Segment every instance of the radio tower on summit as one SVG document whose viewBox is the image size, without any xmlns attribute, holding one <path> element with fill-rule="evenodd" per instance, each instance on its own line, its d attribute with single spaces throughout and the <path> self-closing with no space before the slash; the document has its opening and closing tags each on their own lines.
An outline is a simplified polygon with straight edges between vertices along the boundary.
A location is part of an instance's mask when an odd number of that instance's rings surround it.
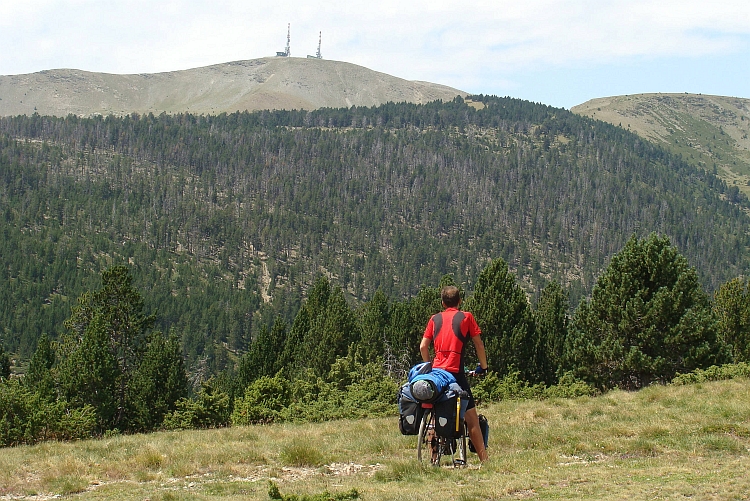
<svg viewBox="0 0 750 501">
<path fill-rule="evenodd" d="M 277 52 L 276 55 L 278 57 L 290 57 L 290 22 L 288 25 L 287 44 L 284 52 Z"/>
<path fill-rule="evenodd" d="M 313 58 L 322 59 L 321 50 L 322 32 L 320 32 L 319 35 L 319 42 L 317 52 L 315 56 L 309 55 L 308 54 L 307 58 Z"/>
</svg>

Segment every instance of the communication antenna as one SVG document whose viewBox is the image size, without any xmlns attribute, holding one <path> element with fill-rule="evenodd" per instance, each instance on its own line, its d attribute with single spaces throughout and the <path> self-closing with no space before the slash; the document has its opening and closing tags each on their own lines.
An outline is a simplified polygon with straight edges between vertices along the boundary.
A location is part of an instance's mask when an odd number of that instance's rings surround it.
<svg viewBox="0 0 750 501">
<path fill-rule="evenodd" d="M 288 24 L 287 44 L 284 52 L 278 52 L 276 53 L 277 57 L 290 57 L 290 23 L 288 23 Z"/>
<path fill-rule="evenodd" d="M 285 50 L 287 58 L 288 57 L 290 57 L 290 23 L 288 23 L 288 24 L 287 45 Z"/>
<path fill-rule="evenodd" d="M 306 56 L 309 58 L 313 58 L 322 59 L 321 50 L 322 32 L 320 32 L 319 35 L 319 42 L 317 52 L 315 56 L 310 55 Z"/>
</svg>

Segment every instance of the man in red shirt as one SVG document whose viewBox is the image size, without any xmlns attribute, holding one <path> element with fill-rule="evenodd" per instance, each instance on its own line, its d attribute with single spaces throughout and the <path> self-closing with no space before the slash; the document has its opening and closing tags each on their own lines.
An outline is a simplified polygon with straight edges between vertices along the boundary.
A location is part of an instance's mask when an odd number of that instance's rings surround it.
<svg viewBox="0 0 750 501">
<path fill-rule="evenodd" d="M 435 315 L 429 320 L 420 345 L 420 352 L 424 362 L 430 361 L 429 346 L 434 343 L 435 358 L 432 362 L 432 368 L 440 368 L 453 374 L 457 382 L 469 395 L 467 410 L 464 415 L 470 438 L 479 457 L 480 461 L 484 462 L 488 457 L 485 447 L 473 396 L 464 371 L 464 356 L 466 341 L 470 338 L 474 344 L 479 362 L 477 373 L 485 372 L 488 368 L 484 345 L 480 337 L 481 331 L 472 314 L 458 310 L 461 300 L 458 288 L 451 286 L 446 286 L 441 291 L 441 298 L 444 311 Z"/>
</svg>

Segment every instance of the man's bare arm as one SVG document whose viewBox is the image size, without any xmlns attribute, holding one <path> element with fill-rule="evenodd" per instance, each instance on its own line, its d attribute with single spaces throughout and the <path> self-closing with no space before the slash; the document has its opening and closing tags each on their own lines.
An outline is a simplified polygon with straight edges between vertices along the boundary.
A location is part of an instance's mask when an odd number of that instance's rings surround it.
<svg viewBox="0 0 750 501">
<path fill-rule="evenodd" d="M 480 335 L 477 335 L 472 338 L 480 365 L 483 369 L 487 369 L 488 367 L 486 356 L 486 351 L 482 340 Z"/>
<path fill-rule="evenodd" d="M 427 338 L 423 337 L 420 344 L 420 351 L 422 358 L 424 362 L 428 362 L 430 361 L 430 357 L 429 348 L 431 341 Z"/>
</svg>

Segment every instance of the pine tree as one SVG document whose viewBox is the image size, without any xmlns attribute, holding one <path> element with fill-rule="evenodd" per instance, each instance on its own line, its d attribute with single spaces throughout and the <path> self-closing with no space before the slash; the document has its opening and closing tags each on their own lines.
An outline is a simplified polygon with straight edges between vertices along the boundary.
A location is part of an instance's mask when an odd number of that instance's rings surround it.
<svg viewBox="0 0 750 501">
<path fill-rule="evenodd" d="M 36 349 L 30 361 L 28 369 L 23 379 L 25 385 L 45 398 L 50 400 L 54 399 L 55 395 L 54 379 L 52 373 L 52 369 L 56 361 L 55 351 L 51 342 L 46 334 L 43 334 L 39 341 Z"/>
<path fill-rule="evenodd" d="M 280 315 L 275 320 L 271 331 L 264 324 L 251 345 L 249 351 L 242 356 L 238 365 L 235 378 L 235 389 L 238 394 L 242 394 L 247 386 L 257 379 L 263 376 L 274 376 L 281 368 L 281 352 L 286 342 L 286 324 Z"/>
<path fill-rule="evenodd" d="M 707 294 L 701 288 L 695 271 L 670 243 L 668 238 L 651 234 L 648 238 L 641 240 L 633 236 L 611 262 L 595 285 L 591 299 L 580 304 L 573 315 L 565 356 L 565 365 L 583 379 L 602 388 L 618 387 L 632 389 L 670 380 L 678 372 L 686 372 L 727 361 L 729 357 L 727 346 L 718 338 L 716 320 L 711 310 Z"/>
<path fill-rule="evenodd" d="M 360 309 L 357 316 L 358 328 L 361 336 L 360 341 L 357 345 L 356 356 L 359 360 L 363 360 L 366 362 L 374 362 L 379 358 L 384 358 L 386 331 L 390 323 L 391 307 L 387 298 L 383 292 L 379 289 L 370 301 L 364 304 Z"/>
<path fill-rule="evenodd" d="M 398 373 L 403 372 L 416 363 L 421 361 L 419 348 L 425 327 L 432 315 L 442 311 L 440 296 L 440 289 L 433 287 L 423 287 L 416 296 L 405 301 L 399 302 L 393 305 L 391 316 L 391 325 L 387 333 L 387 347 L 391 352 L 391 371 Z"/>
<path fill-rule="evenodd" d="M 542 371 L 536 358 L 536 339 L 532 311 L 525 294 L 516 281 L 515 276 L 511 274 L 505 261 L 499 258 L 489 264 L 478 277 L 473 295 L 466 302 L 466 310 L 473 313 L 482 332 L 482 338 L 486 348 L 489 367 L 502 376 L 515 370 L 519 372 L 522 378 L 532 381 L 539 381 L 543 379 Z"/>
<path fill-rule="evenodd" d="M 122 429 L 128 425 L 127 413 L 130 407 L 128 400 L 130 393 L 129 387 L 148 344 L 148 331 L 155 323 L 155 316 L 143 314 L 145 303 L 142 296 L 132 285 L 132 277 L 127 266 L 113 266 L 101 274 L 102 286 L 99 290 L 82 294 L 65 325 L 69 331 L 61 346 L 61 357 L 67 370 L 61 370 L 61 377 L 67 378 L 68 392 L 85 401 L 84 397 L 78 394 L 81 381 L 70 366 L 71 361 L 82 357 L 101 356 L 101 373 L 116 378 L 112 381 L 101 381 L 102 388 L 114 388 L 111 397 L 115 400 L 116 415 L 109 416 L 108 404 L 102 403 L 102 423 L 113 428 Z M 89 344 L 100 341 L 100 335 L 106 336 L 106 342 L 88 354 L 80 353 L 86 340 L 86 334 L 94 323 L 96 336 L 89 340 Z M 115 360 L 116 370 L 109 370 L 109 359 Z M 99 395 L 99 400 L 108 402 L 110 397 Z"/>
<path fill-rule="evenodd" d="M 537 346 L 535 350 L 540 369 L 544 382 L 550 385 L 556 383 L 559 370 L 562 364 L 562 360 L 569 320 L 568 314 L 569 308 L 568 296 L 557 281 L 552 281 L 542 290 L 534 312 L 534 321 L 537 332 Z"/>
<path fill-rule="evenodd" d="M 718 326 L 720 335 L 730 348 L 735 362 L 750 362 L 750 288 L 747 282 L 740 278 L 736 278 L 722 285 L 714 295 L 713 307 L 718 319 Z"/>
<path fill-rule="evenodd" d="M 320 323 L 319 317 L 324 314 L 331 292 L 330 281 L 323 275 L 319 275 L 306 300 L 302 305 L 296 316 L 284 346 L 280 359 L 281 364 L 290 374 L 310 366 L 309 364 L 310 356 L 317 351 L 317 346 L 320 340 L 320 335 L 312 332 L 316 322 Z"/>
<path fill-rule="evenodd" d="M 101 316 L 95 314 L 86 327 L 80 340 L 61 362 L 57 369 L 57 378 L 59 382 L 62 398 L 68 401 L 73 407 L 80 408 L 88 404 L 96 410 L 98 425 L 101 432 L 117 428 L 123 409 L 120 405 L 117 395 L 118 382 L 122 376 L 119 366 L 110 346 L 110 339 L 106 323 Z"/>
<path fill-rule="evenodd" d="M 292 326 L 286 338 L 283 349 L 278 359 L 278 363 L 287 376 L 291 377 L 296 372 L 304 367 L 302 355 L 304 351 L 302 347 L 311 325 L 310 313 L 303 303 L 294 319 Z M 248 384 L 254 377 L 247 380 Z M 252 369 L 254 374 L 255 369 Z"/>
<path fill-rule="evenodd" d="M 331 293 L 324 312 L 318 315 L 312 325 L 309 336 L 318 338 L 315 350 L 310 353 L 311 358 L 308 365 L 320 376 L 326 375 L 337 357 L 342 357 L 347 355 L 349 347 L 359 341 L 359 330 L 353 312 L 346 302 L 342 290 L 337 287 Z"/>
<path fill-rule="evenodd" d="M 0 342 L 0 380 L 4 379 L 8 379 L 10 377 L 11 369 L 11 364 L 10 359 Z"/>
<path fill-rule="evenodd" d="M 176 409 L 175 405 L 178 400 L 187 396 L 188 382 L 179 341 L 174 333 L 167 337 L 158 331 L 150 334 L 146 349 L 128 387 L 129 394 L 127 400 L 128 408 L 126 428 L 133 431 L 150 431 L 160 426 L 165 416 Z"/>
</svg>

